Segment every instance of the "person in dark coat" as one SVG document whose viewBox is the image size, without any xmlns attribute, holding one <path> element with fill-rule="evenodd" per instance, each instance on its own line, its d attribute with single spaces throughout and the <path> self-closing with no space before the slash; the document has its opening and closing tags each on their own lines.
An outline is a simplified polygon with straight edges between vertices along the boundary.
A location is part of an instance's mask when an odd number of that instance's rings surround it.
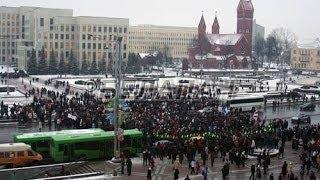
<svg viewBox="0 0 320 180">
<path fill-rule="evenodd" d="M 132 167 L 132 162 L 130 158 L 128 158 L 127 161 L 127 171 L 129 177 L 131 175 Z"/>
<path fill-rule="evenodd" d="M 147 180 L 151 180 L 152 176 L 151 174 L 152 170 L 151 167 L 149 167 L 147 173 Z"/>
<path fill-rule="evenodd" d="M 274 180 L 274 176 L 272 172 L 270 175 L 270 176 L 269 180 Z"/>
<path fill-rule="evenodd" d="M 177 169 L 175 169 L 174 176 L 174 180 L 178 180 L 179 178 L 179 170 Z"/>
<path fill-rule="evenodd" d="M 255 171 L 256 169 L 254 164 L 252 165 L 251 166 L 251 176 L 250 174 L 249 180 L 251 180 L 251 178 L 254 180 L 255 178 Z"/>
</svg>

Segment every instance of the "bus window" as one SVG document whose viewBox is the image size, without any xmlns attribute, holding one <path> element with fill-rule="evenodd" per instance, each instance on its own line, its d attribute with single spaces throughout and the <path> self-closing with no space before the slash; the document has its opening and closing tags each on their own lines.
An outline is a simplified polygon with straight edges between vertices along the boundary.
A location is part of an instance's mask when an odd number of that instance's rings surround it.
<svg viewBox="0 0 320 180">
<path fill-rule="evenodd" d="M 125 139 L 121 142 L 121 146 L 127 147 L 131 147 L 132 145 L 132 143 L 131 138 L 123 138 Z"/>
<path fill-rule="evenodd" d="M 99 143 L 95 142 L 79 142 L 81 143 L 76 143 L 75 145 L 75 149 L 90 150 L 95 150 L 99 149 Z"/>
<path fill-rule="evenodd" d="M 137 148 L 141 148 L 142 144 L 141 146 L 141 139 L 140 138 L 136 138 L 134 139 L 133 140 L 133 147 Z"/>
<path fill-rule="evenodd" d="M 19 151 L 18 153 L 18 157 L 23 157 L 24 155 L 24 151 Z"/>
<path fill-rule="evenodd" d="M 5 153 L 1 152 L 0 153 L 0 158 L 4 158 L 5 157 Z"/>
<path fill-rule="evenodd" d="M 58 151 L 60 152 L 64 150 L 62 149 L 64 149 L 62 144 L 61 144 L 58 146 Z"/>
<path fill-rule="evenodd" d="M 37 148 L 45 147 L 49 147 L 49 141 L 40 141 L 42 142 L 37 142 Z"/>
</svg>

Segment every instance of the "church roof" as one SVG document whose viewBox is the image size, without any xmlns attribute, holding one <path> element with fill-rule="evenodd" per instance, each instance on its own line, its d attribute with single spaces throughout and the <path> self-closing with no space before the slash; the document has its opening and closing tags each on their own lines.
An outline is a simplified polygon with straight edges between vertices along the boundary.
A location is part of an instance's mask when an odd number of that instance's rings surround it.
<svg viewBox="0 0 320 180">
<path fill-rule="evenodd" d="M 211 44 L 224 45 L 234 45 L 241 39 L 242 35 L 243 34 L 207 34 L 207 38 L 208 40 Z"/>
</svg>

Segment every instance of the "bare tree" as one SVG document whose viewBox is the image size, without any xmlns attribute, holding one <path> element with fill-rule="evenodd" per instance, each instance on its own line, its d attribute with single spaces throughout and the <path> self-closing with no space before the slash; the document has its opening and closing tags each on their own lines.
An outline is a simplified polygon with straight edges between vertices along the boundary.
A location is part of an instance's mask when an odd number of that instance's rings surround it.
<svg viewBox="0 0 320 180">
<path fill-rule="evenodd" d="M 284 28 L 276 28 L 278 29 L 274 29 L 271 33 L 272 36 L 278 41 L 280 46 L 281 46 L 280 58 L 283 58 L 284 62 L 288 63 L 290 60 L 290 50 L 295 43 L 296 43 L 296 39 L 297 39 L 295 34 L 288 29 Z"/>
</svg>

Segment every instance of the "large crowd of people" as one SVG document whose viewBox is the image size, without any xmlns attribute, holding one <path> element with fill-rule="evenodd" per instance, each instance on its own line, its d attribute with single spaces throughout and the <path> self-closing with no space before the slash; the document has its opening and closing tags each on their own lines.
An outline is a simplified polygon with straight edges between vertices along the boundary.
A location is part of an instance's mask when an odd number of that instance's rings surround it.
<svg viewBox="0 0 320 180">
<path fill-rule="evenodd" d="M 190 98 L 175 98 L 147 100 L 135 100 L 127 102 L 129 108 L 123 110 L 127 117 L 123 119 L 121 127 L 125 129 L 137 128 L 144 133 L 144 146 L 143 159 L 153 170 L 154 166 L 154 159 L 167 157 L 172 160 L 175 168 L 175 176 L 179 176 L 178 165 L 185 161 L 189 163 L 190 174 L 201 174 L 201 166 L 205 167 L 209 165 L 213 166 L 216 158 L 220 157 L 225 164 L 221 170 L 224 177 L 229 175 L 230 163 L 240 167 L 245 165 L 249 155 L 254 154 L 254 150 L 258 148 L 267 149 L 259 154 L 257 164 L 250 168 L 256 177 L 261 166 L 267 172 L 271 156 L 269 149 L 279 149 L 280 158 L 284 154 L 286 142 L 290 141 L 295 142 L 299 140 L 303 150 L 301 156 L 301 171 L 309 173 L 311 166 L 320 169 L 320 156 L 318 151 L 320 147 L 320 125 L 315 125 L 291 127 L 286 120 L 277 119 L 266 122 L 254 108 L 248 112 L 244 112 L 240 109 L 232 109 L 226 110 L 220 107 L 216 100 L 208 97 Z M 68 129 L 101 128 L 107 130 L 113 130 L 113 125 L 106 118 L 108 113 L 107 102 L 88 92 L 80 93 L 76 92 L 72 97 L 68 96 L 68 92 L 61 93 L 42 88 L 29 90 L 29 94 L 34 96 L 33 103 L 23 106 L 14 104 L 10 109 L 2 102 L 0 116 L 10 116 L 18 119 L 20 123 L 28 123 L 37 118 L 40 132 L 46 124 L 51 129 L 57 130 Z M 290 178 L 293 172 L 283 170 L 280 176 L 284 177 L 289 174 Z M 200 156 L 201 162 L 197 160 L 196 155 Z M 206 167 L 202 174 L 207 174 Z"/>
</svg>

